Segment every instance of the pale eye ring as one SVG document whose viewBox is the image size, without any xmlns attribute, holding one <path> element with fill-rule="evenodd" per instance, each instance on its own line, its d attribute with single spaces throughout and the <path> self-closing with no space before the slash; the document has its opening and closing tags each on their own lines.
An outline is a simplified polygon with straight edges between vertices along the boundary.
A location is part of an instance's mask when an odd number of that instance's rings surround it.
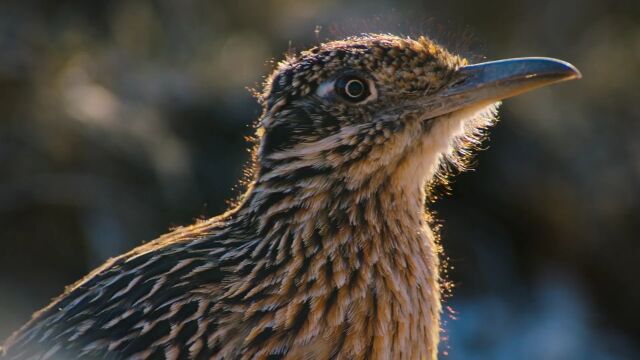
<svg viewBox="0 0 640 360">
<path fill-rule="evenodd" d="M 344 88 L 344 90 L 345 94 L 351 98 L 356 99 L 360 97 L 365 93 L 366 89 L 365 84 L 363 83 L 358 79 L 352 79 L 347 82 L 347 83 Z"/>
<path fill-rule="evenodd" d="M 345 74 L 335 78 L 320 83 L 315 93 L 322 98 L 334 102 L 336 98 L 355 105 L 367 103 L 377 98 L 377 90 L 374 81 L 365 77 L 355 74 Z"/>
<path fill-rule="evenodd" d="M 353 103 L 361 102 L 367 99 L 371 94 L 368 82 L 356 76 L 352 75 L 348 75 L 338 78 L 335 82 L 335 88 L 336 93 L 340 95 L 344 99 L 350 102 L 355 102 Z"/>
</svg>

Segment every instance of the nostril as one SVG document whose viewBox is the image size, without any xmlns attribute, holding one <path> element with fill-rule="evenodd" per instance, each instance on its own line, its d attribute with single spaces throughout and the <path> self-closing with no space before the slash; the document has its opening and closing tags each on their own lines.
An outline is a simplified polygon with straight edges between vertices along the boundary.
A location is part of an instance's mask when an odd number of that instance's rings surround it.
<svg viewBox="0 0 640 360">
<path fill-rule="evenodd" d="M 468 77 L 463 77 L 456 80 L 449 86 L 454 87 L 456 87 L 465 84 L 468 79 Z"/>
</svg>

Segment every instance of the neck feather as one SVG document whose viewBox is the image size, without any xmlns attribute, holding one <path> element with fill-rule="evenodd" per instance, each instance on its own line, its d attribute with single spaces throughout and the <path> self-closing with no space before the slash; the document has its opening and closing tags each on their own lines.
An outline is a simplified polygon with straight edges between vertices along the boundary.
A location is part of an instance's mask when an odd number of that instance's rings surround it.
<svg viewBox="0 0 640 360">
<path fill-rule="evenodd" d="M 405 138 L 371 150 L 366 161 L 335 165 L 337 160 L 306 152 L 292 152 L 278 164 L 261 169 L 244 202 L 235 215 L 252 229 L 253 240 L 243 245 L 234 263 L 242 280 L 229 287 L 225 295 L 226 302 L 250 304 L 241 314 L 254 325 L 242 342 L 259 345 L 264 352 L 279 349 L 302 349 L 299 355 L 315 354 L 317 358 L 369 358 L 427 359 L 436 357 L 440 326 L 439 246 L 429 226 L 424 208 L 426 198 L 425 184 L 435 176 L 443 157 L 452 157 L 458 144 L 468 143 L 482 126 L 489 124 L 494 106 L 442 117 L 428 126 L 426 136 L 424 122 L 417 121 L 403 125 Z M 333 166 L 321 166 L 323 160 Z"/>
<path fill-rule="evenodd" d="M 262 325 L 266 309 L 275 315 L 263 325 L 285 329 L 301 322 L 301 329 L 294 339 L 281 339 L 279 346 L 293 342 L 304 344 L 315 338 L 343 337 L 338 351 L 358 357 L 366 353 L 365 358 L 402 358 L 396 350 L 410 351 L 410 358 L 431 358 L 435 353 L 439 330 L 440 298 L 437 248 L 424 211 L 424 178 L 414 174 L 417 165 L 410 158 L 396 162 L 393 169 L 374 173 L 357 186 L 337 176 L 319 173 L 300 173 L 285 178 L 273 177 L 257 181 L 240 212 L 254 224 L 257 237 L 250 249 L 253 269 L 242 284 L 227 293 L 230 299 L 242 299 L 253 303 L 244 316 L 255 316 Z M 404 177 L 416 175 L 411 182 Z"/>
</svg>

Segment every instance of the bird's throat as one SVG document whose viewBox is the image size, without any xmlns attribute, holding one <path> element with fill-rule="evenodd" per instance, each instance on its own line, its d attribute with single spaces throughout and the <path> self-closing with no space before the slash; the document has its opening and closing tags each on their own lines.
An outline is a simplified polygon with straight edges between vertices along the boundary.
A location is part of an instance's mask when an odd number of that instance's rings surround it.
<svg viewBox="0 0 640 360">
<path fill-rule="evenodd" d="M 388 174 L 372 177 L 364 189 L 353 189 L 343 184 L 319 184 L 276 192 L 274 184 L 257 185 L 245 205 L 247 214 L 261 214 L 254 218 L 256 236 L 254 252 L 256 267 L 246 280 L 247 286 L 243 296 L 255 301 L 246 314 L 260 324 L 264 309 L 270 309 L 277 327 L 284 329 L 302 322 L 294 340 L 281 338 L 278 346 L 291 342 L 306 346 L 317 344 L 323 349 L 333 352 L 356 358 L 403 358 L 411 348 L 410 358 L 431 358 L 435 353 L 439 333 L 430 329 L 439 329 L 440 299 L 437 246 L 427 222 L 424 210 L 425 193 L 421 181 L 403 181 Z M 408 159 L 397 164 L 395 175 L 404 177 L 423 174 L 412 174 L 416 169 L 415 164 Z M 319 345 L 332 338 L 337 342 L 328 347 Z M 253 277 L 261 279 L 252 284 Z M 304 319 L 297 318 L 303 311 Z"/>
<path fill-rule="evenodd" d="M 419 121 L 407 122 L 399 138 L 391 138 L 382 151 L 374 148 L 358 163 L 347 164 L 340 168 L 309 166 L 319 157 L 309 154 L 280 161 L 282 165 L 261 171 L 239 212 L 251 225 L 254 240 L 247 249 L 253 260 L 253 270 L 229 296 L 233 299 L 251 303 L 242 315 L 254 326 L 243 341 L 251 341 L 270 328 L 281 330 L 282 336 L 270 335 L 268 347 L 285 347 L 327 358 L 339 353 L 346 358 L 436 358 L 440 325 L 439 248 L 425 212 L 426 186 L 440 169 L 441 162 L 474 135 L 474 131 L 489 123 L 495 107 L 491 107 L 453 113 L 437 118 L 426 131 Z"/>
</svg>

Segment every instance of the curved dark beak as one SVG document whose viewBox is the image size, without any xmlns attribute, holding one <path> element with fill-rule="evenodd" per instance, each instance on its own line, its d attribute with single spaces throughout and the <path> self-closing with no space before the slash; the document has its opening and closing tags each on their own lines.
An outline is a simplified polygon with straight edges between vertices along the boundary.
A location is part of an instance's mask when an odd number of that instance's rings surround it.
<svg viewBox="0 0 640 360">
<path fill-rule="evenodd" d="M 532 57 L 501 60 L 470 65 L 459 68 L 450 83 L 436 95 L 439 104 L 437 113 L 429 116 L 437 116 L 452 112 L 466 107 L 488 105 L 495 102 L 527 92 L 537 88 L 559 82 L 581 78 L 581 72 L 568 62 L 550 58 Z"/>
</svg>

